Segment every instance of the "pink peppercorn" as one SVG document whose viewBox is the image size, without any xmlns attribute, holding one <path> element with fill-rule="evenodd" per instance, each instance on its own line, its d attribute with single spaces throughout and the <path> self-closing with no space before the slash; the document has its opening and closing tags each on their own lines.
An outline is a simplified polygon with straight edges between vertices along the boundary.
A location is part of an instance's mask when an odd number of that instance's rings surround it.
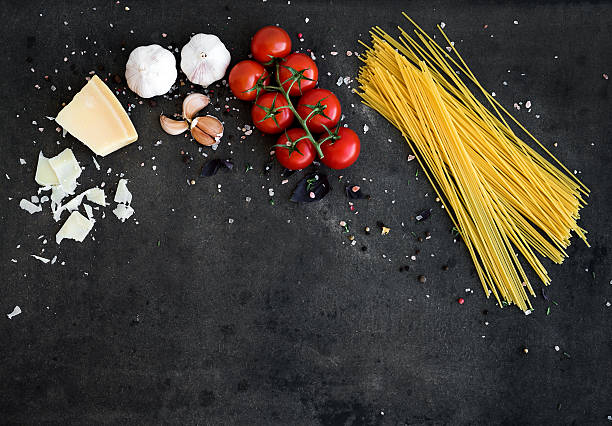
<svg viewBox="0 0 612 426">
<path fill-rule="evenodd" d="M 463 298 L 459 298 L 457 301 L 458 303 L 462 305 L 463 303 L 464 305 L 465 300 Z"/>
</svg>

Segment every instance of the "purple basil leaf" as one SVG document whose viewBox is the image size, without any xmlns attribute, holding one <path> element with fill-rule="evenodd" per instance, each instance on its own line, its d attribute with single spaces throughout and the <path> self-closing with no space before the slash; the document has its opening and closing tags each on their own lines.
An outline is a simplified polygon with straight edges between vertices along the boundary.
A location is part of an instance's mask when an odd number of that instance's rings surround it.
<svg viewBox="0 0 612 426">
<path fill-rule="evenodd" d="M 200 175 L 202 177 L 209 177 L 214 175 L 218 172 L 220 168 L 226 168 L 231 170 L 233 168 L 233 164 L 230 160 L 212 159 L 203 165 Z"/>
<path fill-rule="evenodd" d="M 293 202 L 311 202 L 320 200 L 326 196 L 330 192 L 331 188 L 326 175 L 319 172 L 314 172 L 307 175 L 298 182 L 290 200 Z"/>
</svg>

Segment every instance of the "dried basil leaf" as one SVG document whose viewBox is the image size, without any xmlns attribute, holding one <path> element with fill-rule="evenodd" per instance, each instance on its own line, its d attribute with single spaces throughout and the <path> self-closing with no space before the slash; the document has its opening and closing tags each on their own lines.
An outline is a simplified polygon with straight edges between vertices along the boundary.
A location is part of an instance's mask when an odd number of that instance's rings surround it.
<svg viewBox="0 0 612 426">
<path fill-rule="evenodd" d="M 369 194 L 365 194 L 362 192 L 360 187 L 356 185 L 347 185 L 345 188 L 345 192 L 348 198 L 353 199 L 369 199 L 371 198 Z M 357 190 L 356 191 L 353 189 L 357 188 Z"/>
<path fill-rule="evenodd" d="M 428 219 L 431 215 L 432 209 L 426 209 L 416 214 L 418 215 L 416 215 L 415 219 L 418 221 L 422 221 Z"/>
<path fill-rule="evenodd" d="M 226 168 L 232 170 L 233 166 L 233 162 L 230 160 L 212 159 L 203 165 L 200 175 L 202 177 L 209 177 L 214 175 L 218 172 L 220 168 Z"/>
<path fill-rule="evenodd" d="M 290 200 L 293 202 L 311 202 L 320 200 L 326 196 L 330 192 L 331 188 L 327 176 L 319 172 L 314 172 L 307 175 L 298 182 Z"/>
</svg>

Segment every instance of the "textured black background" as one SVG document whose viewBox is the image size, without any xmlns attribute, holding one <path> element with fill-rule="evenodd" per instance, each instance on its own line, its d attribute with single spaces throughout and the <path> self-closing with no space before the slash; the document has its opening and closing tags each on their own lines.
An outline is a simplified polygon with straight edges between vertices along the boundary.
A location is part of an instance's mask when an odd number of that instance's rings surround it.
<svg viewBox="0 0 612 426">
<path fill-rule="evenodd" d="M 612 71 L 612 5 L 608 3 L 520 3 L 495 6 L 494 2 L 333 2 L 243 2 L 189 1 L 105 2 L 49 1 L 2 2 L 3 44 L 0 67 L 2 83 L 0 160 L 2 164 L 1 217 L 0 420 L 4 423 L 365 424 L 607 424 L 612 411 L 612 309 L 604 304 L 612 298 L 609 217 L 612 184 L 610 138 L 610 82 L 601 76 Z M 344 53 L 357 50 L 372 24 L 392 31 L 397 24 L 409 27 L 398 13 L 404 9 L 430 32 L 441 21 L 482 83 L 510 110 L 514 102 L 532 100 L 532 111 L 514 111 L 516 116 L 594 191 L 580 221 L 590 232 L 591 250 L 578 240 L 569 250 L 571 258 L 560 266 L 547 264 L 554 283 L 547 291 L 558 306 L 537 297 L 531 317 L 513 308 L 501 310 L 484 297 L 464 247 L 453 242 L 448 218 L 437 207 L 428 181 L 415 178 L 417 162 L 405 163 L 408 147 L 386 121 L 362 105 L 346 86 L 335 87 L 338 76 L 356 76 L 359 60 Z M 322 86 L 334 89 L 342 101 L 347 123 L 362 135 L 363 153 L 357 164 L 342 173 L 343 181 L 360 182 L 373 199 L 356 202 L 358 216 L 349 211 L 336 171 L 329 174 L 335 190 L 322 202 L 301 207 L 287 201 L 298 175 L 283 186 L 276 166 L 268 177 L 261 173 L 273 140 L 255 133 L 242 142 L 237 127 L 249 123 L 247 104 L 227 102 L 242 111 L 222 116 L 227 127 L 224 141 L 213 157 L 233 157 L 237 170 L 206 179 L 196 177 L 205 160 L 189 139 L 164 135 L 156 121 L 160 111 L 177 112 L 180 100 L 157 99 L 157 106 L 137 105 L 131 116 L 140 136 L 136 143 L 100 161 L 103 170 L 95 171 L 89 150 L 69 135 L 63 140 L 44 116 L 54 116 L 94 70 L 104 77 L 122 73 L 130 50 L 139 45 L 154 43 L 180 48 L 194 32 L 214 32 L 228 45 L 235 62 L 247 56 L 250 37 L 261 25 L 279 23 L 291 33 L 296 48 L 313 50 L 318 58 Z M 19 198 L 35 194 L 34 171 L 39 149 L 52 155 L 69 146 L 86 168 L 80 180 L 84 187 L 106 181 L 107 195 L 112 197 L 119 173 L 125 173 L 134 196 L 135 218 L 121 225 L 109 211 L 82 245 L 68 240 L 58 248 L 53 240 L 58 227 L 47 212 L 30 216 L 18 207 Z M 382 221 L 393 229 L 388 236 L 363 235 L 362 227 Z M 435 208 L 427 223 L 415 223 L 411 216 L 425 207 Z M 358 242 L 353 248 L 337 223 L 346 219 Z M 227 88 L 216 88 L 215 107 L 226 104 Z M 28 254 L 59 258 L 56 265 L 43 265 Z M 195 155 L 190 167 L 181 162 L 181 149 Z M 5 315 L 18 304 L 24 312 L 10 321 Z M 418 243 L 413 235 L 430 231 L 433 239 Z M 119 97 L 123 104 L 139 101 L 130 92 Z M 275 188 L 275 205 L 269 205 L 268 188 Z M 420 248 L 417 262 L 405 259 Z M 409 272 L 397 271 L 404 263 L 412 266 Z M 428 277 L 423 285 L 415 279 L 421 273 Z M 247 161 L 255 170 L 244 174 Z"/>
</svg>

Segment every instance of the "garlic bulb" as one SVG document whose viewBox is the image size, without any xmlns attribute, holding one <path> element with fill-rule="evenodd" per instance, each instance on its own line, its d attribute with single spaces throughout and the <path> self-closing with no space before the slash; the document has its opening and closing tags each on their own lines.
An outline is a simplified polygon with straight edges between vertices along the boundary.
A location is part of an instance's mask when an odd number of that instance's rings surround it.
<svg viewBox="0 0 612 426">
<path fill-rule="evenodd" d="M 175 82 L 177 77 L 176 61 L 174 56 L 171 52 L 156 44 L 138 47 L 133 50 L 130 55 L 126 65 L 125 77 L 129 88 L 138 95 L 144 98 L 149 98 L 167 93 Z"/>
<path fill-rule="evenodd" d="M 230 53 L 218 37 L 214 35 L 201 33 L 193 36 L 189 42 L 181 49 L 181 68 L 191 82 L 206 87 L 216 81 L 220 80 L 224 76 L 231 59 Z"/>
</svg>

